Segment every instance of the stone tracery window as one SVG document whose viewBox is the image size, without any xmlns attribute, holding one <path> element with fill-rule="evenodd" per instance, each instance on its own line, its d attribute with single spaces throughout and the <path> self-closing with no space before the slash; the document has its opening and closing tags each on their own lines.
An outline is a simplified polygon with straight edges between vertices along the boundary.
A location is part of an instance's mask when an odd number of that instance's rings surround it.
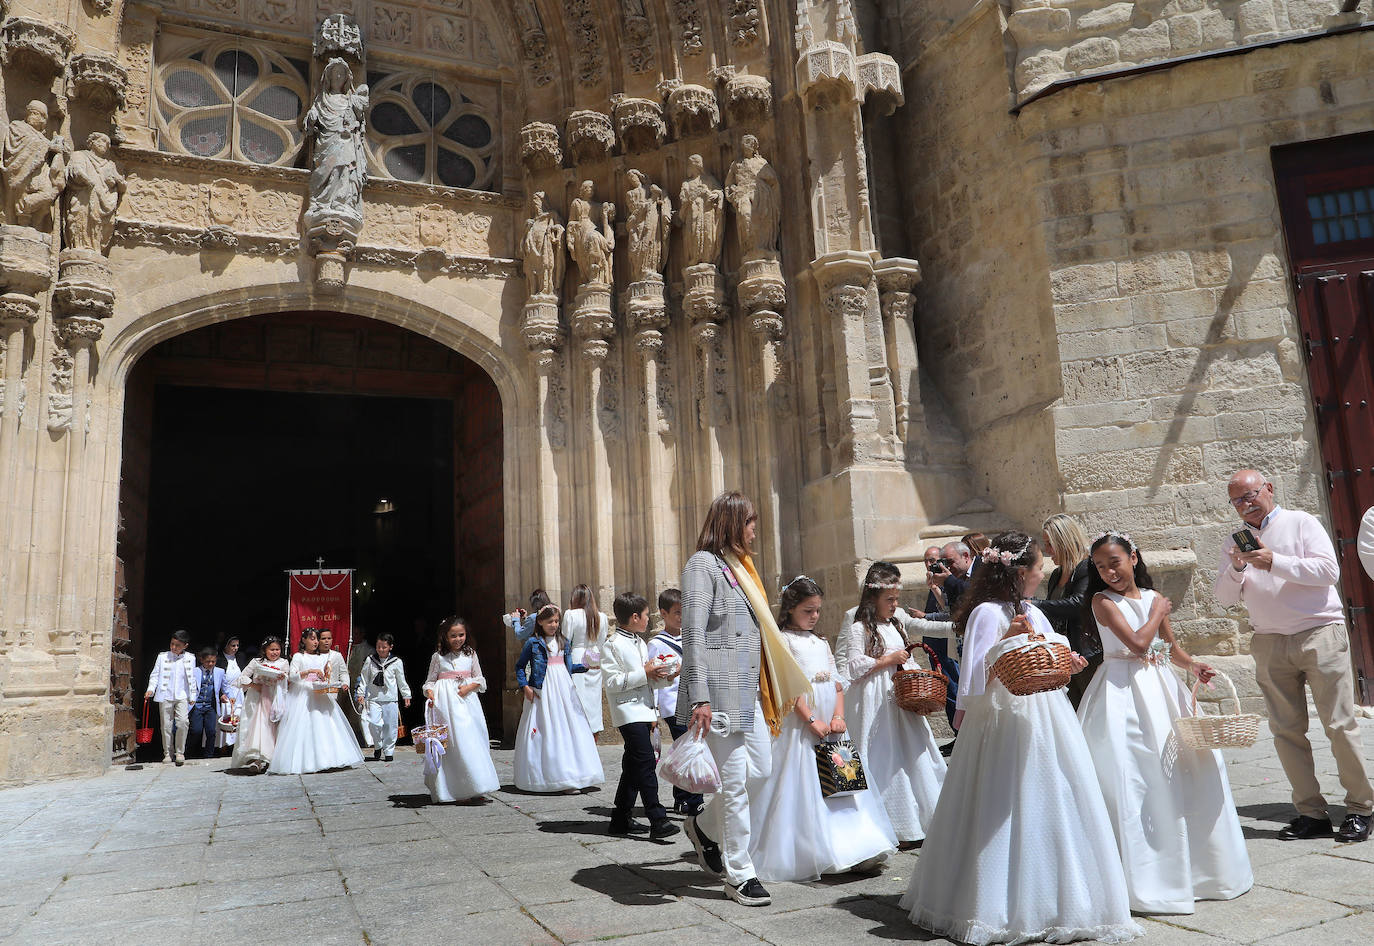
<svg viewBox="0 0 1374 946">
<path fill-rule="evenodd" d="M 488 110 L 458 91 L 454 82 L 427 72 L 372 73 L 368 76 L 371 94 L 367 136 L 375 173 L 395 179 L 454 187 L 489 189 L 493 183 L 497 142 Z"/>
<path fill-rule="evenodd" d="M 160 150 L 267 165 L 293 165 L 301 145 L 300 118 L 309 99 L 307 60 L 290 56 L 285 50 L 223 34 L 166 34 L 160 46 L 155 91 Z"/>
</svg>

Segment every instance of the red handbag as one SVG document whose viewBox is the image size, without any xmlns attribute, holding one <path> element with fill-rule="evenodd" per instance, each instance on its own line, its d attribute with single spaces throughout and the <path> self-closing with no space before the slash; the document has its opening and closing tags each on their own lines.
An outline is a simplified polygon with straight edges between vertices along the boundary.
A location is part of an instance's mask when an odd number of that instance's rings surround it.
<svg viewBox="0 0 1374 946">
<path fill-rule="evenodd" d="M 142 745 L 148 744 L 153 741 L 154 729 L 148 725 L 149 721 L 149 711 L 146 697 L 143 702 L 143 726 L 136 729 L 135 737 L 137 744 Z"/>
</svg>

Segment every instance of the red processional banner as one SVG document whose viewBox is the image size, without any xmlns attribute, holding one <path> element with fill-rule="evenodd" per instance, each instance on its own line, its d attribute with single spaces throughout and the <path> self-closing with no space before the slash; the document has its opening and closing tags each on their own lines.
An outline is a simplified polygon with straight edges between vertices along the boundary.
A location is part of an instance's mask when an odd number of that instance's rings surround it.
<svg viewBox="0 0 1374 946">
<path fill-rule="evenodd" d="M 333 632 L 333 648 L 347 658 L 351 641 L 353 584 L 353 569 L 310 569 L 288 571 L 289 593 L 287 628 L 290 649 L 293 654 L 298 648 L 301 633 L 305 628 L 328 629 Z"/>
</svg>

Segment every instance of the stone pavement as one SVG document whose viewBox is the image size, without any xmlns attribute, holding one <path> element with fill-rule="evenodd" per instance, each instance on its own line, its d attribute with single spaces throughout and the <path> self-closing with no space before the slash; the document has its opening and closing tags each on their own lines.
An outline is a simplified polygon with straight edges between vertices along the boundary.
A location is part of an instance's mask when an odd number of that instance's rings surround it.
<svg viewBox="0 0 1374 946">
<path fill-rule="evenodd" d="M 811 884 L 770 884 L 774 905 L 749 910 L 727 900 L 689 858 L 690 846 L 681 835 L 666 844 L 605 836 L 609 801 L 617 775 L 618 749 L 604 747 L 608 786 L 579 796 L 532 796 L 505 789 L 483 806 L 430 805 L 415 753 L 398 753 L 396 763 L 303 777 L 226 775 L 226 761 L 114 771 L 100 778 L 42 784 L 0 792 L 0 933 L 6 946 L 247 943 L 260 944 L 545 944 L 611 940 L 618 944 L 770 944 L 903 941 L 940 942 L 912 926 L 897 906 L 919 853 L 900 853 L 878 877 L 839 876 Z M 1287 785 L 1267 737 L 1251 750 L 1227 753 L 1232 784 L 1257 878 L 1255 890 L 1230 903 L 1200 903 L 1195 915 L 1142 920 L 1149 944 L 1201 946 L 1261 942 L 1275 946 L 1367 946 L 1374 938 L 1374 841 L 1342 847 L 1329 840 L 1284 843 L 1274 836 L 1290 816 Z M 1315 727 L 1312 735 L 1329 798 L 1340 798 L 1326 741 Z M 509 783 L 511 752 L 497 752 L 498 770 Z M 1364 745 L 1374 748 L 1374 723 L 1364 720 Z"/>
</svg>

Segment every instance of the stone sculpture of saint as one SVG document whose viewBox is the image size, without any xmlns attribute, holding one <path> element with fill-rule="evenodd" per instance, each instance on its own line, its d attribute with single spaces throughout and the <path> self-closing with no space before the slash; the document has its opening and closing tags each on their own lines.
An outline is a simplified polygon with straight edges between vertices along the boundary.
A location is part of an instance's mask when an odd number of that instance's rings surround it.
<svg viewBox="0 0 1374 946">
<path fill-rule="evenodd" d="M 632 281 L 643 281 L 662 274 L 672 219 L 671 201 L 659 186 L 649 183 L 643 172 L 633 169 L 627 172 L 632 185 L 626 194 L 627 234 L 629 241 L 629 257 Z"/>
<path fill-rule="evenodd" d="M 758 151 L 758 141 L 754 135 L 745 135 L 742 141 L 744 156 L 731 165 L 725 183 L 725 193 L 736 212 L 736 228 L 742 254 L 746 259 L 772 255 L 777 249 L 781 202 L 779 180 L 773 168 Z"/>
<path fill-rule="evenodd" d="M 582 181 L 578 194 L 571 203 L 566 236 L 569 253 L 578 267 L 583 284 L 610 285 L 612 281 L 612 266 L 615 243 L 612 225 L 615 213 L 614 205 L 604 202 L 600 207 L 600 226 L 593 220 L 594 186 L 591 181 Z"/>
<path fill-rule="evenodd" d="M 522 243 L 525 276 L 530 295 L 558 295 L 563 280 L 564 268 L 564 239 L 565 229 L 557 213 L 550 207 L 544 191 L 537 191 L 530 197 L 530 213 Z"/>
<path fill-rule="evenodd" d="M 40 100 L 28 102 L 24 121 L 10 122 L 0 153 L 0 177 L 4 184 L 4 223 L 44 230 L 65 181 L 65 159 L 69 149 L 61 136 L 47 137 L 48 110 Z"/>
<path fill-rule="evenodd" d="M 694 154 L 689 157 L 687 177 L 680 188 L 679 210 L 684 236 L 685 266 L 690 267 L 702 264 L 715 264 L 720 256 L 725 217 L 725 198 L 720 182 L 705 170 L 702 156 Z"/>
<path fill-rule="evenodd" d="M 113 234 L 114 215 L 126 191 L 126 182 L 109 155 L 111 142 L 108 135 L 97 132 L 87 136 L 87 149 L 75 153 L 66 168 L 65 211 L 63 216 L 64 246 L 68 249 L 78 249 L 104 253 Z"/>
<path fill-rule="evenodd" d="M 369 90 L 366 84 L 354 86 L 351 69 L 343 58 L 333 57 L 325 66 L 317 94 L 303 121 L 304 134 L 313 141 L 311 157 L 310 196 L 307 219 L 337 215 L 361 220 L 363 187 L 366 179 L 367 160 L 364 143 L 365 117 L 369 99 Z"/>
</svg>

